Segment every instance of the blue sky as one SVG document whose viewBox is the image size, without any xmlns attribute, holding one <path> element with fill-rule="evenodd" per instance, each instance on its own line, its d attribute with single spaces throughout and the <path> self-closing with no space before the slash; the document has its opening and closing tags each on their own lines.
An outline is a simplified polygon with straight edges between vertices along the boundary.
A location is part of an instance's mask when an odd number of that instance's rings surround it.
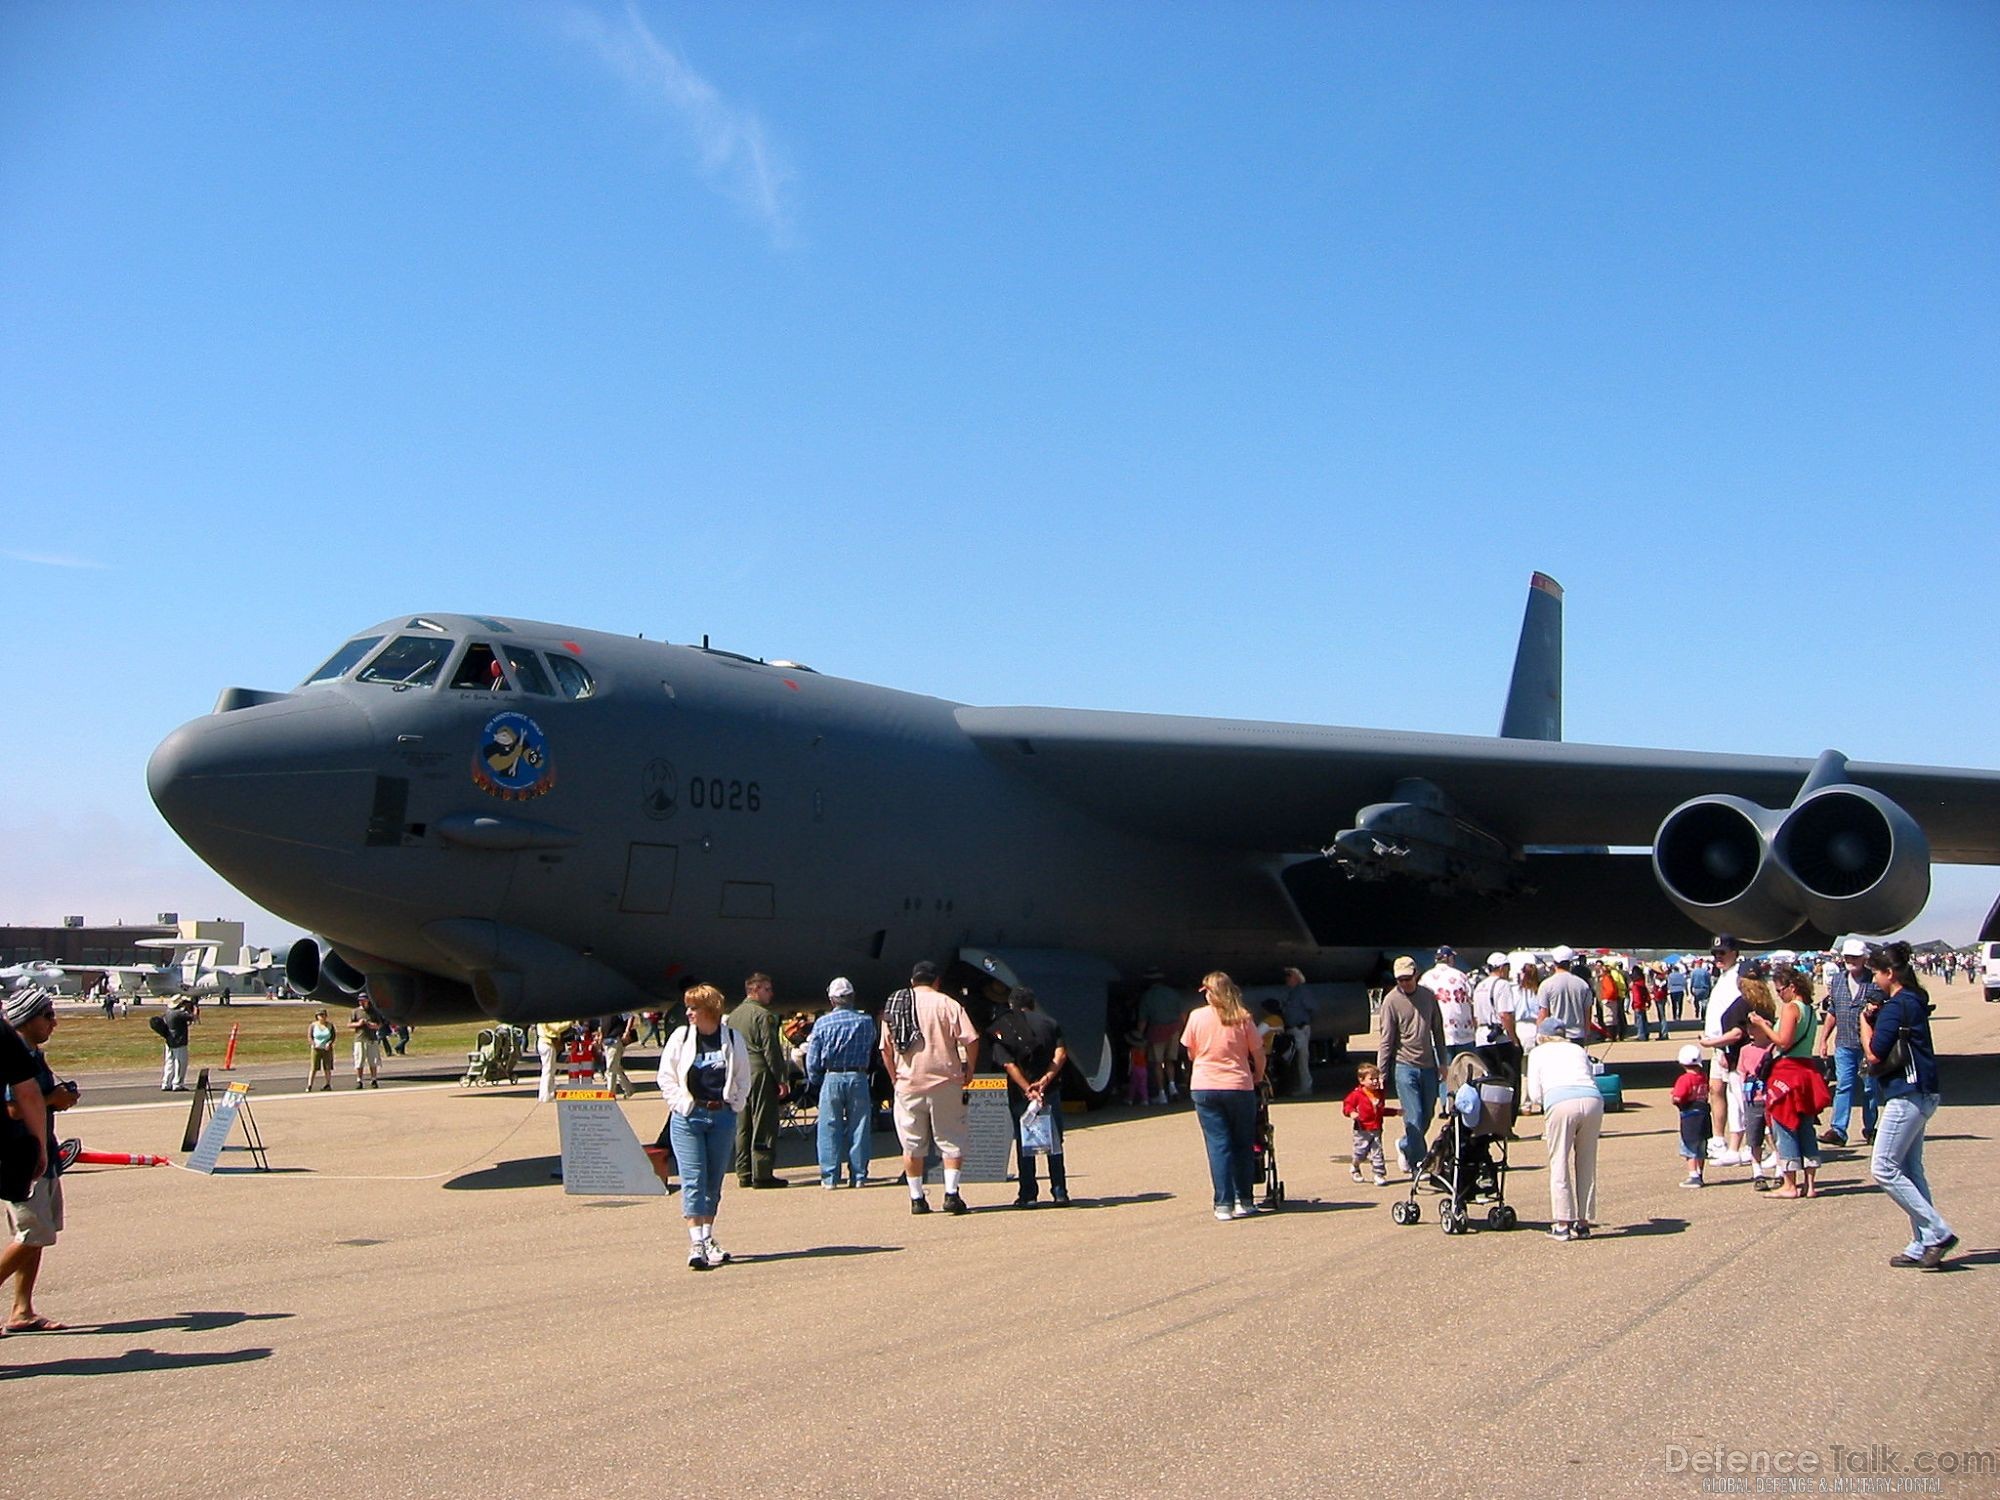
<svg viewBox="0 0 2000 1500">
<path fill-rule="evenodd" d="M 0 578 L 19 637 L 1 818 L 0 919 L 245 913 L 158 821 L 142 788 L 150 747 L 227 685 L 290 686 L 358 625 L 416 609 L 511 613 L 726 646 L 947 697 L 1482 732 L 1496 727 L 1528 572 L 1543 567 L 1565 584 L 1571 739 L 1964 765 L 2000 765 L 1992 603 L 2000 525 L 2000 10 L 1984 5 L 697 6 L 657 3 L 24 4 L 0 10 Z M 2000 883 L 1995 869 L 1945 874 L 1921 930 L 1968 938 Z"/>
</svg>

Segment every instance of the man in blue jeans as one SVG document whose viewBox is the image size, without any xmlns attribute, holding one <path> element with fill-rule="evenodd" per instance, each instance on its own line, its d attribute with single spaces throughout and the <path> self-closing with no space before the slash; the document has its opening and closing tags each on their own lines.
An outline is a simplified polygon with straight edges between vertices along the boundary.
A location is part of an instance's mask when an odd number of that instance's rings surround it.
<svg viewBox="0 0 2000 1500">
<path fill-rule="evenodd" d="M 1848 1126 L 1858 1085 L 1862 1098 L 1864 1140 L 1871 1143 L 1876 1139 L 1880 1093 L 1877 1081 L 1865 1070 L 1861 1025 L 1863 1007 L 1880 1004 L 1886 997 L 1872 981 L 1867 966 L 1867 944 L 1859 938 L 1847 938 L 1839 947 L 1842 969 L 1829 983 L 1825 1009 L 1833 1024 L 1820 1028 L 1819 1055 L 1831 1055 L 1835 1065 L 1835 1085 L 1831 1124 L 1818 1136 L 1822 1144 L 1845 1146 L 1848 1140 Z"/>
<path fill-rule="evenodd" d="M 806 1098 L 818 1088 L 818 1163 L 822 1187 L 831 1190 L 840 1185 L 840 1166 L 844 1158 L 848 1166 L 848 1187 L 857 1187 L 866 1182 L 871 1152 L 872 1105 L 870 1071 L 879 1042 L 875 1021 L 857 1010 L 853 986 L 845 977 L 832 980 L 827 992 L 832 1008 L 814 1024 L 805 1048 Z"/>
<path fill-rule="evenodd" d="M 1404 1170 L 1414 1175 L 1427 1153 L 1426 1130 L 1436 1108 L 1441 1081 L 1443 1023 L 1436 995 L 1418 983 L 1415 959 L 1405 955 L 1393 961 L 1394 986 L 1383 999 L 1379 1019 L 1378 1065 L 1384 1078 L 1391 1080 L 1403 1114 L 1403 1135 L 1399 1148 Z"/>
</svg>

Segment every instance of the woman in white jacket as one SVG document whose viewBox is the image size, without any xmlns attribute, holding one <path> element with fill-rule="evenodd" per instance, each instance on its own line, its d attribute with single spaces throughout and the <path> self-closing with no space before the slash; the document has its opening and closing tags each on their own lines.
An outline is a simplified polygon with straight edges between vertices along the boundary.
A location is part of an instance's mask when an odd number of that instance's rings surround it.
<svg viewBox="0 0 2000 1500">
<path fill-rule="evenodd" d="M 726 1264 L 730 1258 L 712 1235 L 725 1173 L 734 1156 L 737 1112 L 747 1100 L 750 1063 L 742 1034 L 722 1023 L 723 995 L 711 985 L 690 988 L 684 998 L 689 1021 L 670 1036 L 662 1052 L 657 1078 L 670 1110 L 667 1132 L 682 1182 L 681 1207 L 690 1235 L 689 1266 L 698 1271 Z"/>
</svg>

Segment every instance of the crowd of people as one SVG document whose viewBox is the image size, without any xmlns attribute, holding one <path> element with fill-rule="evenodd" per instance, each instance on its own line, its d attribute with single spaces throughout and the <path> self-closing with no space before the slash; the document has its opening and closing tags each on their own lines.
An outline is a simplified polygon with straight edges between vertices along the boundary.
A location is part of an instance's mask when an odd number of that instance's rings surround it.
<svg viewBox="0 0 2000 1500">
<path fill-rule="evenodd" d="M 1843 1145 L 1857 1103 L 1874 1179 L 1911 1215 L 1913 1237 L 1892 1263 L 1936 1266 L 1958 1242 L 1932 1203 L 1922 1167 L 1922 1135 L 1939 1096 L 1926 1002 L 1908 946 L 1844 943 L 1824 984 L 1811 965 L 1746 958 L 1727 935 L 1705 955 L 1633 966 L 1559 947 L 1546 954 L 1493 952 L 1476 978 L 1458 969 L 1448 946 L 1421 972 L 1414 956 L 1397 957 L 1377 1015 L 1377 1051 L 1341 1102 L 1353 1129 L 1348 1161 L 1353 1181 L 1389 1185 L 1385 1132 L 1396 1117 L 1395 1162 L 1405 1177 L 1422 1180 L 1449 1060 L 1471 1049 L 1499 1059 L 1526 1111 L 1539 1113 L 1548 1158 L 1552 1238 L 1586 1240 L 1598 1223 L 1596 1164 L 1606 1105 L 1590 1045 L 1619 1038 L 1625 1016 L 1638 1016 L 1648 1037 L 1692 1025 L 1673 1090 L 1683 1187 L 1707 1186 L 1724 1167 L 1749 1167 L 1751 1186 L 1791 1200 L 1816 1197 L 1821 1147 Z M 926 962 L 875 1018 L 860 1009 L 847 979 L 830 984 L 826 1011 L 774 1016 L 768 976 L 754 974 L 726 1017 L 718 992 L 697 991 L 705 1008 L 667 1035 L 659 1083 L 673 1110 L 658 1145 L 695 1190 L 682 1200 L 697 1269 L 721 1264 L 711 1230 L 721 1186 L 717 1131 L 734 1131 L 731 1160 L 740 1187 L 782 1186 L 771 1157 L 778 1106 L 788 1095 L 817 1103 L 819 1181 L 828 1191 L 869 1181 L 869 1133 L 880 1090 L 890 1103 L 913 1214 L 933 1211 L 923 1186 L 926 1156 L 942 1160 L 944 1213 L 964 1214 L 965 1089 L 983 1052 L 1007 1078 L 1019 1206 L 1039 1203 L 1043 1164 L 1052 1203 L 1069 1202 L 1062 1141 L 1061 1082 L 1068 1051 L 1061 1029 L 1026 988 L 1006 993 L 993 1021 L 982 1029 Z M 1190 1003 L 1156 971 L 1132 1007 L 1124 1097 L 1136 1107 L 1191 1104 L 1208 1166 L 1214 1216 L 1227 1222 L 1256 1216 L 1259 1099 L 1313 1091 L 1309 1007 L 1287 1012 L 1304 980 L 1292 969 L 1278 998 L 1258 1016 L 1227 973 L 1205 975 Z M 695 1088 L 690 1045 L 715 1052 L 709 1010 L 739 1061 L 705 1092 Z"/>
<path fill-rule="evenodd" d="M 1749 957 L 1725 934 L 1704 957 L 1632 966 L 1558 947 L 1548 954 L 1492 952 L 1475 980 L 1443 946 L 1423 972 L 1412 955 L 1395 958 L 1377 1016 L 1377 1050 L 1341 1103 L 1353 1131 L 1347 1156 L 1353 1181 L 1387 1186 L 1387 1119 L 1401 1115 L 1396 1157 L 1403 1174 L 1421 1180 L 1450 1061 L 1472 1051 L 1518 1082 L 1518 1102 L 1542 1115 L 1554 1240 L 1586 1240 L 1598 1223 L 1596 1165 L 1606 1103 L 1587 1044 L 1622 1037 L 1626 1016 L 1637 1016 L 1641 1038 L 1684 1020 L 1700 1032 L 1680 1049 L 1672 1092 L 1683 1187 L 1702 1188 L 1724 1167 L 1749 1167 L 1752 1185 L 1789 1200 L 1815 1198 L 1822 1146 L 1844 1147 L 1857 1104 L 1873 1179 L 1907 1215 L 1911 1235 L 1890 1266 L 1938 1270 L 1960 1241 L 1936 1206 L 1922 1160 L 1927 1129 L 1942 1096 L 1922 965 L 1906 944 L 1844 940 L 1823 967 Z M 819 1182 L 828 1192 L 868 1183 L 878 1086 L 888 1095 L 911 1213 L 933 1213 L 925 1183 L 928 1157 L 942 1160 L 942 1213 L 969 1213 L 961 1188 L 968 1127 L 967 1089 L 984 1056 L 1006 1077 L 1018 1208 L 1038 1205 L 1044 1171 L 1052 1205 L 1069 1204 L 1062 1108 L 1068 1040 L 1030 988 L 992 985 L 981 1025 L 925 961 L 872 1017 L 846 978 L 831 981 L 824 1012 L 777 1015 L 770 975 L 752 973 L 733 1009 L 714 985 L 689 987 L 677 1014 L 616 1015 L 541 1028 L 541 1097 L 549 1097 L 559 1056 L 590 1058 L 615 1095 L 631 1093 L 623 1052 L 644 1037 L 661 1043 L 656 1081 L 670 1112 L 655 1149 L 672 1160 L 695 1271 L 729 1263 L 713 1232 L 728 1174 L 750 1190 L 787 1186 L 775 1169 L 779 1117 L 788 1100 L 815 1102 Z M 1256 1217 L 1260 1100 L 1312 1092 L 1311 1010 L 1299 971 L 1285 970 L 1279 999 L 1255 1016 L 1230 974 L 1209 972 L 1189 1003 L 1156 971 L 1132 1009 L 1126 1098 L 1148 1108 L 1187 1097 L 1199 1127 L 1218 1221 Z M 42 1049 L 57 1027 L 52 998 L 25 990 L 6 997 L 0 1040 L 6 1114 L 0 1122 L 0 1192 L 11 1238 L 0 1254 L 0 1284 L 13 1283 L 8 1334 L 58 1328 L 33 1305 L 41 1259 L 64 1225 L 51 1115 L 77 1103 L 76 1085 L 57 1083 Z M 391 1027 L 365 998 L 347 1020 L 357 1087 L 374 1086 Z M 197 1007 L 175 1003 L 163 1018 L 164 1090 L 185 1088 L 187 1036 Z M 322 1009 L 309 1028 L 309 1088 L 332 1089 L 336 1028 Z"/>
</svg>

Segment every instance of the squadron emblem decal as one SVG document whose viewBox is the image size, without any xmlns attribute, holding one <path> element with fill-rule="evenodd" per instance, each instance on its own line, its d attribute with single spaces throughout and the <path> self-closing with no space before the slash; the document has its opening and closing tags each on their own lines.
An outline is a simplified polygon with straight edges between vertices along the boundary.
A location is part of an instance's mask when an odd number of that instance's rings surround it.
<svg viewBox="0 0 2000 1500">
<path fill-rule="evenodd" d="M 642 775 L 641 802 L 647 817 L 656 820 L 663 820 L 671 817 L 678 808 L 678 780 L 673 764 L 663 759 L 655 759 L 647 764 Z"/>
<path fill-rule="evenodd" d="M 483 791 L 506 800 L 527 800 L 547 794 L 556 783 L 553 764 L 545 735 L 535 721 L 524 713 L 510 711 L 497 714 L 485 724 L 472 765 L 472 779 Z"/>
</svg>

